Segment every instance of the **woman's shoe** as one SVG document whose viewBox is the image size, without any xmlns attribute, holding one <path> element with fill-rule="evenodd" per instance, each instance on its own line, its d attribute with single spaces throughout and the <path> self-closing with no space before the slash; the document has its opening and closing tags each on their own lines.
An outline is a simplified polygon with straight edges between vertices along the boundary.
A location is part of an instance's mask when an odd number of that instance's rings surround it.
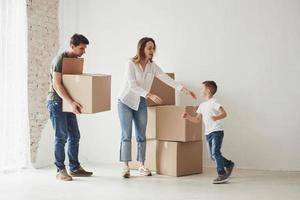
<svg viewBox="0 0 300 200">
<path fill-rule="evenodd" d="M 125 178 L 130 178 L 130 170 L 128 166 L 127 166 L 123 168 L 122 171 L 122 177 Z"/>
<path fill-rule="evenodd" d="M 140 166 L 138 170 L 139 170 L 140 175 L 145 176 L 152 176 L 152 174 L 150 170 L 144 166 Z"/>
</svg>

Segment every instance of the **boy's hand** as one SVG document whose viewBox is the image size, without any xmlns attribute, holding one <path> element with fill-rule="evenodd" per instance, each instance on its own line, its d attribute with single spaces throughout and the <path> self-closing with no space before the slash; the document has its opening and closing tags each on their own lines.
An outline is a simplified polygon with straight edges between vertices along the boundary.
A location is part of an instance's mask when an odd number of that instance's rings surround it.
<svg viewBox="0 0 300 200">
<path fill-rule="evenodd" d="M 220 120 L 224 119 L 227 115 L 227 114 L 223 107 L 221 106 L 218 110 L 219 114 L 215 116 L 213 116 L 210 118 L 214 121 Z"/>
<path fill-rule="evenodd" d="M 200 114 L 195 115 L 197 116 L 192 116 L 192 115 L 186 112 L 185 111 L 182 115 L 182 119 L 183 118 L 193 123 L 200 123 L 201 122 L 200 115 Z"/>
<path fill-rule="evenodd" d="M 188 117 L 188 113 L 186 112 L 185 112 L 181 115 L 183 116 L 181 117 L 186 119 Z"/>
</svg>

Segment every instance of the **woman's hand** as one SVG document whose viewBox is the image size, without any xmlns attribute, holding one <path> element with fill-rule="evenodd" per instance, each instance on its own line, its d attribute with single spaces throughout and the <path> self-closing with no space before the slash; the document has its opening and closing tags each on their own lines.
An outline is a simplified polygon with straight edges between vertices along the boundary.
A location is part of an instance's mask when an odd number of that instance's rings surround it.
<svg viewBox="0 0 300 200">
<path fill-rule="evenodd" d="M 197 99 L 197 97 L 194 92 L 191 91 L 185 87 L 183 87 L 181 91 L 184 92 L 185 92 L 186 95 L 190 95 L 193 99 Z"/>
<path fill-rule="evenodd" d="M 158 104 L 162 104 L 163 100 L 158 96 L 154 94 L 149 93 L 146 97 L 147 98 L 151 99 L 154 103 Z"/>
</svg>

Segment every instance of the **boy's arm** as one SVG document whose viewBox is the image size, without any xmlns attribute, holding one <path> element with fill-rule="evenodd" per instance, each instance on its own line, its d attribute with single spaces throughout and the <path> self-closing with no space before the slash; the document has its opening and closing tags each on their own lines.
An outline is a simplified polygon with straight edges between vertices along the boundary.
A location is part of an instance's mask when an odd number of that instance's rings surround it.
<svg viewBox="0 0 300 200">
<path fill-rule="evenodd" d="M 227 116 L 227 114 L 225 110 L 221 105 L 218 110 L 219 114 L 218 112 L 218 115 L 214 116 L 212 116 L 212 119 L 215 121 L 223 119 Z"/>
<path fill-rule="evenodd" d="M 182 117 L 188 120 L 193 123 L 200 123 L 201 121 L 202 116 L 201 113 L 197 113 L 196 116 L 193 116 L 186 112 L 185 111 L 182 115 Z"/>
</svg>

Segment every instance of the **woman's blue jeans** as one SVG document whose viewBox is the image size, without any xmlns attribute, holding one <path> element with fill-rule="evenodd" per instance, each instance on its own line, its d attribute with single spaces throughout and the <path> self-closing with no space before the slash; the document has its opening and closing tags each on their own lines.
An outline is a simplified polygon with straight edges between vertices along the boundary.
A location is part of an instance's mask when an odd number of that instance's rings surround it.
<svg viewBox="0 0 300 200">
<path fill-rule="evenodd" d="M 121 133 L 120 156 L 120 162 L 127 162 L 132 160 L 131 153 L 131 148 L 132 128 L 132 122 L 134 122 L 135 128 L 135 132 L 137 144 L 137 161 L 141 162 L 145 162 L 146 139 L 145 132 L 146 134 L 147 118 L 147 106 L 145 98 L 141 97 L 139 107 L 137 111 L 130 108 L 119 100 L 118 101 L 118 108 L 119 118 L 121 126 Z"/>
</svg>

